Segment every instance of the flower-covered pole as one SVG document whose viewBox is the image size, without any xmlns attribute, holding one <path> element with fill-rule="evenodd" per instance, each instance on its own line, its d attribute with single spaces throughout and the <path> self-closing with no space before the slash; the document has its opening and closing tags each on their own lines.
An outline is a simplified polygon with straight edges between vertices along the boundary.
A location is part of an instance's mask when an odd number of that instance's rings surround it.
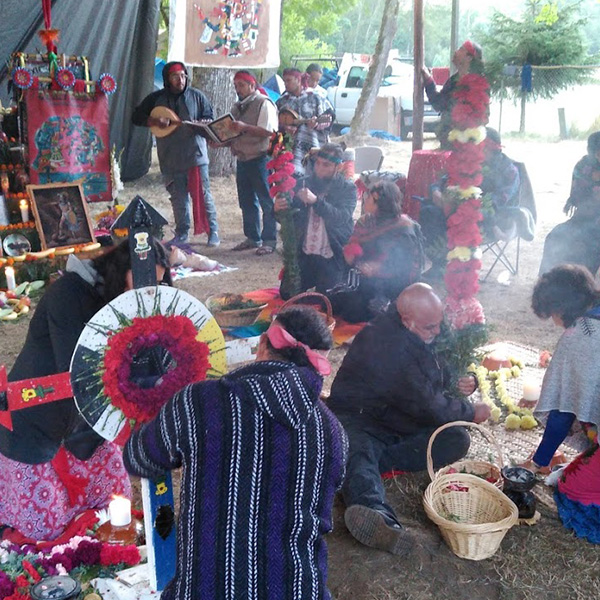
<svg viewBox="0 0 600 600">
<path fill-rule="evenodd" d="M 293 192 L 296 182 L 294 176 L 293 154 L 289 149 L 291 145 L 288 135 L 278 132 L 271 139 L 270 150 L 271 160 L 267 163 L 267 167 L 271 172 L 267 179 L 270 185 L 270 194 L 273 199 L 283 198 L 287 201 L 288 209 L 277 211 L 276 217 L 281 226 L 280 234 L 283 246 L 283 267 L 280 293 L 282 298 L 287 299 L 301 292 L 301 282 L 298 258 L 298 241 L 294 221 L 295 211 L 292 207 Z"/>
<path fill-rule="evenodd" d="M 482 167 L 484 160 L 484 143 L 489 111 L 489 85 L 484 75 L 470 73 L 461 77 L 453 94 L 452 127 L 448 138 L 453 144 L 453 149 L 447 165 L 448 185 L 444 201 L 444 205 L 447 218 L 448 260 L 445 277 L 447 292 L 445 303 L 446 316 L 451 326 L 458 330 L 470 325 L 483 324 L 485 320 L 483 310 L 476 296 L 479 289 L 478 279 L 481 266 L 481 251 L 479 247 L 482 241 L 480 226 L 482 221 L 481 200 Z"/>
</svg>

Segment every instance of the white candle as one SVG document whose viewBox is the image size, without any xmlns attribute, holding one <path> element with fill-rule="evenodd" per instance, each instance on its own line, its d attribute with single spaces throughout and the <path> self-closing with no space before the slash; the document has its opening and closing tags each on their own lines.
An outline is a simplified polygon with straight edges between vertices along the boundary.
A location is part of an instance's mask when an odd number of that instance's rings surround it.
<svg viewBox="0 0 600 600">
<path fill-rule="evenodd" d="M 27 202 L 28 201 L 24 199 L 19 202 L 20 211 L 21 213 L 22 222 L 25 223 L 29 222 L 29 207 Z"/>
<path fill-rule="evenodd" d="M 114 496 L 113 500 L 109 504 L 109 509 L 110 521 L 112 526 L 128 526 L 131 522 L 131 501 L 125 497 Z"/>
<path fill-rule="evenodd" d="M 6 267 L 5 268 L 5 276 L 7 285 L 7 289 L 11 291 L 15 289 L 16 287 L 15 275 L 14 268 L 9 266 L 8 266 Z"/>
<path fill-rule="evenodd" d="M 534 380 L 525 380 L 523 384 L 523 391 L 522 396 L 524 400 L 529 401 L 537 401 L 539 400 L 541 388 L 539 383 Z"/>
</svg>

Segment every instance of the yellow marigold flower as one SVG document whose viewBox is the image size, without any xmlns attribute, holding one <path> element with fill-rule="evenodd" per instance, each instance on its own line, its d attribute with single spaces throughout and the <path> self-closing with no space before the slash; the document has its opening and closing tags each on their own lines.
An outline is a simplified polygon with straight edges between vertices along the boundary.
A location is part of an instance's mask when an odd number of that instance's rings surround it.
<svg viewBox="0 0 600 600">
<path fill-rule="evenodd" d="M 526 415 L 520 418 L 520 428 L 526 430 L 532 429 L 536 427 L 537 426 L 537 422 L 535 418 L 530 415 Z"/>
<path fill-rule="evenodd" d="M 494 406 L 491 410 L 491 412 L 490 417 L 493 422 L 498 422 L 499 418 L 500 418 L 501 412 L 500 408 L 496 406 Z"/>
<path fill-rule="evenodd" d="M 505 424 L 505 428 L 511 430 L 515 430 L 520 428 L 521 424 L 521 419 L 518 415 L 514 414 L 511 414 L 506 417 Z"/>
<path fill-rule="evenodd" d="M 465 246 L 457 246 L 447 254 L 447 260 L 449 261 L 453 259 L 457 259 L 462 262 L 466 262 L 470 260 L 472 252 L 470 248 Z"/>
</svg>

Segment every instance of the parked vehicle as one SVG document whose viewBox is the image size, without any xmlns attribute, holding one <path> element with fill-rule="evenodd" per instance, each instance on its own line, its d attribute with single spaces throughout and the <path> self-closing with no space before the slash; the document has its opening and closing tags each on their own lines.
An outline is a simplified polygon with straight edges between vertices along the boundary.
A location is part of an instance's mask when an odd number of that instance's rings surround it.
<svg viewBox="0 0 600 600">
<path fill-rule="evenodd" d="M 344 53 L 339 69 L 337 85 L 327 88 L 328 98 L 335 110 L 336 116 L 336 123 L 343 126 L 349 125 L 354 115 L 372 59 L 372 55 Z M 385 74 L 378 93 L 379 97 L 394 97 L 396 114 L 400 114 L 400 136 L 404 141 L 412 130 L 413 118 L 413 103 L 414 69 L 411 59 L 399 58 L 397 50 L 392 50 L 386 67 Z M 439 121 L 439 115 L 431 106 L 424 96 L 424 131 L 434 131 Z"/>
</svg>

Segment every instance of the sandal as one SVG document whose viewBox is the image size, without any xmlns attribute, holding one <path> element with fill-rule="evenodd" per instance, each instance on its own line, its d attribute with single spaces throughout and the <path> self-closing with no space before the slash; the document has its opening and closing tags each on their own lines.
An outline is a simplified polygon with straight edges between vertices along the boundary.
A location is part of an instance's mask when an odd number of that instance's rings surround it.
<svg viewBox="0 0 600 600">
<path fill-rule="evenodd" d="M 256 253 L 259 256 L 261 256 L 273 253 L 275 250 L 272 246 L 266 245 L 260 246 L 262 247 L 257 248 Z"/>
<path fill-rule="evenodd" d="M 246 239 L 240 243 L 234 247 L 233 246 L 232 251 L 242 251 L 246 250 L 259 248 L 259 246 L 253 241 L 249 239 Z"/>
</svg>

